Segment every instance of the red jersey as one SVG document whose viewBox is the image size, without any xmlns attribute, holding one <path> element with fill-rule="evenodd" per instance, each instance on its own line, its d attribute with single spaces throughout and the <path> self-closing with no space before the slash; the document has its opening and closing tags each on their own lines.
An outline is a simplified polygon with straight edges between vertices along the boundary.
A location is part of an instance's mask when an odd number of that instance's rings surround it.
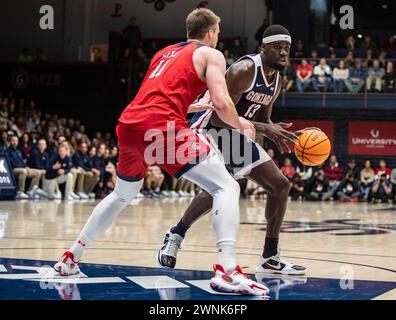
<svg viewBox="0 0 396 320">
<path fill-rule="evenodd" d="M 190 104 L 196 100 L 197 96 L 207 88 L 206 83 L 200 80 L 195 69 L 192 58 L 194 51 L 203 44 L 194 42 L 184 42 L 166 47 L 155 54 L 139 90 L 136 96 L 125 109 L 119 118 L 119 122 L 125 125 L 128 129 L 135 130 L 160 129 L 158 130 L 167 131 L 167 122 L 171 121 L 175 122 L 175 129 L 188 128 L 187 113 Z"/>
</svg>

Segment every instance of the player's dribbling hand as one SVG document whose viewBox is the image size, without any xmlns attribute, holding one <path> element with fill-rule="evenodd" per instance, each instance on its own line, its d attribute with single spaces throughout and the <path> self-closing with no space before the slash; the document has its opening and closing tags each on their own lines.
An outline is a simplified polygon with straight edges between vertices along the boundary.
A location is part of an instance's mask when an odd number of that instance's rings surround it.
<svg viewBox="0 0 396 320">
<path fill-rule="evenodd" d="M 300 136 L 302 134 L 303 134 L 304 131 L 310 130 L 314 130 L 323 131 L 319 128 L 315 127 L 309 127 L 302 129 L 298 130 L 295 132 L 294 133 L 295 135 Z"/>
<path fill-rule="evenodd" d="M 254 125 L 248 120 L 242 117 L 239 117 L 239 121 L 241 126 L 241 133 L 248 137 L 249 138 L 254 141 L 255 140 L 256 130 Z"/>
<path fill-rule="evenodd" d="M 286 130 L 292 126 L 292 123 L 286 123 L 280 122 L 272 124 L 266 126 L 265 136 L 275 143 L 278 149 L 282 154 L 286 152 L 291 153 L 290 147 L 288 146 L 288 142 L 293 144 L 298 140 L 298 136 L 294 133 Z"/>
</svg>

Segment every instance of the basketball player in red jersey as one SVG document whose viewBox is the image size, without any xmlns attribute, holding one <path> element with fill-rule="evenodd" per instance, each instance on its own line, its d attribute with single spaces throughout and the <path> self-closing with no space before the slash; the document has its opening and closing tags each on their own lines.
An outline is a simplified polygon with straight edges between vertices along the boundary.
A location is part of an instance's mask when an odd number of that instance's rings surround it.
<svg viewBox="0 0 396 320">
<path fill-rule="evenodd" d="M 117 181 L 114 191 L 96 206 L 76 241 L 69 250 L 65 252 L 53 268 L 62 275 L 71 275 L 79 272 L 78 262 L 85 248 L 100 235 L 109 228 L 116 218 L 138 193 L 142 186 L 145 173 L 150 164 L 155 163 L 176 177 L 182 176 L 198 185 L 208 192 L 213 198 L 213 226 L 216 233 L 219 263 L 215 268 L 216 272 L 210 283 L 213 289 L 225 292 L 258 295 L 264 295 L 269 291 L 266 287 L 253 281 L 246 276 L 236 262 L 235 255 L 235 245 L 239 224 L 239 186 L 227 171 L 222 160 L 205 136 L 197 136 L 188 126 L 186 115 L 189 107 L 199 94 L 207 88 L 215 105 L 216 112 L 223 122 L 251 136 L 253 125 L 248 121 L 239 119 L 233 103 L 228 93 L 224 75 L 226 66 L 222 53 L 214 49 L 217 45 L 220 18 L 208 9 L 195 9 L 186 18 L 187 42 L 169 46 L 159 51 L 153 58 L 147 73 L 136 96 L 121 114 L 116 130 L 118 139 L 119 159 L 117 170 Z"/>
<path fill-rule="evenodd" d="M 301 275 L 305 274 L 306 268 L 288 261 L 280 257 L 279 242 L 280 231 L 286 210 L 290 183 L 271 159 L 261 146 L 236 132 L 229 133 L 235 137 L 230 144 L 225 140 L 218 140 L 215 136 L 218 132 L 225 131 L 228 126 L 219 119 L 215 111 L 209 110 L 195 115 L 191 122 L 191 128 L 198 131 L 207 130 L 212 133 L 211 137 L 219 141 L 218 145 L 225 158 L 225 163 L 236 178 L 246 177 L 256 182 L 267 191 L 267 199 L 265 213 L 267 225 L 263 253 L 256 267 L 257 272 L 264 274 L 278 274 Z M 272 123 L 271 118 L 273 104 L 280 93 L 282 79 L 280 73 L 287 64 L 290 50 L 291 38 L 289 31 L 281 25 L 271 25 L 264 31 L 262 50 L 260 54 L 246 55 L 230 66 L 226 73 L 226 81 L 230 95 L 236 107 L 238 114 L 253 123 L 257 132 L 260 132 L 273 141 L 281 152 L 290 151 L 287 143 L 294 143 L 301 132 L 293 133 L 287 130 L 292 124 L 280 123 Z M 165 267 L 174 268 L 178 251 L 187 231 L 193 223 L 208 212 L 212 206 L 212 197 L 204 191 L 194 199 L 177 225 L 167 231 L 163 245 L 158 254 L 158 262 Z M 210 95 L 206 93 L 200 101 L 201 105 L 210 102 Z M 233 141 L 240 142 L 240 149 Z M 234 158 L 236 149 L 238 157 Z M 240 159 L 244 161 L 234 161 Z"/>
</svg>

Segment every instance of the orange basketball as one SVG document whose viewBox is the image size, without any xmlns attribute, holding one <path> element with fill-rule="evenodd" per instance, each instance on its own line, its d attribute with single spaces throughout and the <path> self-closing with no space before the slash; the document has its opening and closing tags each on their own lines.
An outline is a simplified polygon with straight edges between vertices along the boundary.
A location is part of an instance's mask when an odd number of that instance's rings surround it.
<svg viewBox="0 0 396 320">
<path fill-rule="evenodd" d="M 296 156 L 299 161 L 305 165 L 310 166 L 316 166 L 322 164 L 328 157 L 331 151 L 331 145 L 330 141 L 325 133 L 319 130 L 305 130 L 300 136 L 294 147 L 294 151 Z"/>
</svg>

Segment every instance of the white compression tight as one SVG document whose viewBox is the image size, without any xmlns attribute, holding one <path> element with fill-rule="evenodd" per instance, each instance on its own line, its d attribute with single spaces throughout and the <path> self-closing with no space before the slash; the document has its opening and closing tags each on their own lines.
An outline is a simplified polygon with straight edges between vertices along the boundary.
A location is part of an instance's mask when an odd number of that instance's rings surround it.
<svg viewBox="0 0 396 320">
<path fill-rule="evenodd" d="M 219 263 L 227 270 L 233 270 L 236 264 L 235 257 L 235 244 L 239 226 L 239 197 L 240 191 L 239 184 L 229 174 L 219 156 L 215 154 L 197 165 L 185 173 L 183 177 L 193 182 L 208 192 L 213 197 L 212 214 L 212 223 L 217 239 L 217 245 L 219 256 Z"/>
</svg>

